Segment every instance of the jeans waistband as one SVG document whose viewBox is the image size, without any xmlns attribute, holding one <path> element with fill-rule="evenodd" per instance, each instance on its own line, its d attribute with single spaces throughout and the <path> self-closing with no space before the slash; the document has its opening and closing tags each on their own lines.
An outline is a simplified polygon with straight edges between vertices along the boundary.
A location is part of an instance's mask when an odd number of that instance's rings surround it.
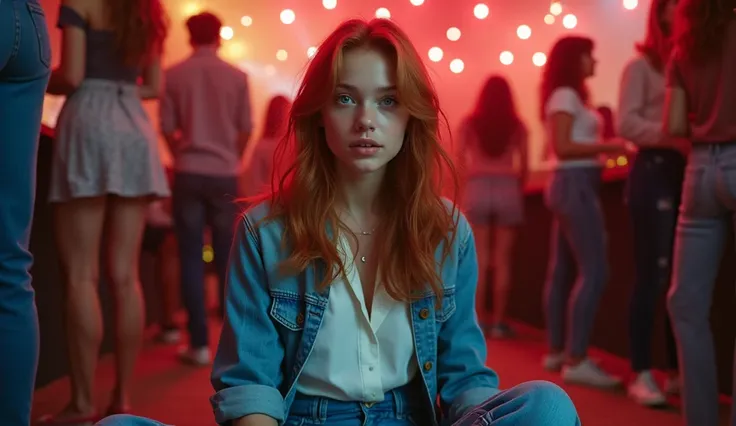
<svg viewBox="0 0 736 426">
<path fill-rule="evenodd" d="M 384 413 L 396 418 L 415 417 L 419 415 L 426 415 L 426 408 L 420 403 L 425 399 L 420 395 L 416 394 L 416 388 L 409 385 L 385 392 L 383 401 L 377 402 L 364 402 L 342 401 L 329 398 L 297 394 L 289 412 L 290 416 L 309 418 L 318 423 L 323 423 L 329 418 L 363 412 Z"/>
<path fill-rule="evenodd" d="M 686 159 L 682 153 L 674 149 L 652 148 L 646 148 L 648 149 L 643 149 L 638 152 L 634 161 L 637 162 L 653 162 L 656 164 L 660 164 L 669 165 L 677 167 L 684 167 Z"/>
</svg>

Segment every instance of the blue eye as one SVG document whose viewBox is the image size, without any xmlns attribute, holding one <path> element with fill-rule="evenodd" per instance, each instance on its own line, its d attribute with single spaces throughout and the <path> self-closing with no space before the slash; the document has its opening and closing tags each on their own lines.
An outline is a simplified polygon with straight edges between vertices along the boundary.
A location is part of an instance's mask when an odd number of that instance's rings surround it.
<svg viewBox="0 0 736 426">
<path fill-rule="evenodd" d="M 386 106 L 390 107 L 396 105 L 397 103 L 396 99 L 392 98 L 393 97 L 389 97 L 381 100 L 380 103 L 382 106 Z"/>
<path fill-rule="evenodd" d="M 336 101 L 340 104 L 347 104 L 351 102 L 352 102 L 352 98 L 350 96 L 346 95 L 338 95 L 336 99 Z"/>
</svg>

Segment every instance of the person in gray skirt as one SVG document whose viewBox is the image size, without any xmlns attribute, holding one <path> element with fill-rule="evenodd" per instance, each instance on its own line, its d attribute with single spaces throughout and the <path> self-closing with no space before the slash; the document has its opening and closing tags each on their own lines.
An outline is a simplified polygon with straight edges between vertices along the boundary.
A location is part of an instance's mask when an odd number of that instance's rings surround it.
<svg viewBox="0 0 736 426">
<path fill-rule="evenodd" d="M 66 287 L 65 314 L 66 318 L 71 380 L 71 402 L 58 414 L 40 419 L 41 424 L 85 423 L 96 420 L 93 385 L 94 375 L 103 329 L 97 290 L 100 272 L 98 267 L 104 228 L 106 276 L 112 287 L 115 303 L 116 380 L 108 413 L 127 412 L 131 376 L 141 344 L 144 321 L 143 302 L 139 282 L 139 256 L 148 203 L 154 198 L 168 197 L 170 193 L 159 155 L 156 135 L 142 105 L 142 100 L 156 98 L 160 90 L 160 59 L 168 25 L 161 0 L 63 0 L 60 10 L 58 25 L 62 32 L 61 64 L 51 75 L 49 92 L 68 96 L 58 119 L 54 149 L 49 198 L 54 205 L 56 239 Z"/>
</svg>

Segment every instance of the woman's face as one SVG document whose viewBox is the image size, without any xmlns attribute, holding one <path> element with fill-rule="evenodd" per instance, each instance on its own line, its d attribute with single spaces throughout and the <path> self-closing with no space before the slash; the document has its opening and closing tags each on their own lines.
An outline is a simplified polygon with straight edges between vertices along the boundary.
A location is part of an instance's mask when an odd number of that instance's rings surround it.
<svg viewBox="0 0 736 426">
<path fill-rule="evenodd" d="M 595 75 L 595 68 L 597 61 L 593 56 L 591 51 L 591 53 L 586 53 L 582 55 L 581 60 L 582 73 L 584 78 L 588 78 Z"/>
<path fill-rule="evenodd" d="M 350 175 L 370 174 L 383 171 L 385 167 L 399 152 L 403 144 L 405 133 L 410 115 L 406 108 L 401 105 L 397 97 L 395 65 L 389 57 L 376 49 L 356 48 L 345 53 L 343 62 L 338 75 L 338 83 L 331 102 L 324 107 L 321 112 L 328 147 L 337 159 L 338 169 Z"/>
</svg>

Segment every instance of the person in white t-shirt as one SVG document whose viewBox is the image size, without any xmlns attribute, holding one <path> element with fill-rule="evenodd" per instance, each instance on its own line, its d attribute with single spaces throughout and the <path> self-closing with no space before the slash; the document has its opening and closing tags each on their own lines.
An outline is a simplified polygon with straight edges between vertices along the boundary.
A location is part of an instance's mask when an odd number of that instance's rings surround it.
<svg viewBox="0 0 736 426">
<path fill-rule="evenodd" d="M 606 373 L 587 357 L 590 334 L 601 297 L 608 278 L 608 268 L 605 223 L 599 201 L 599 189 L 601 182 L 601 155 L 622 152 L 626 149 L 619 141 L 602 143 L 600 114 L 589 104 L 585 80 L 594 75 L 593 41 L 583 37 L 565 37 L 556 42 L 549 55 L 542 81 L 541 96 L 542 118 L 545 124 L 550 151 L 555 170 L 546 190 L 546 202 L 554 217 L 548 280 L 545 287 L 545 304 L 549 352 L 544 359 L 544 368 L 554 371 L 561 371 L 564 381 L 606 388 L 620 385 L 621 380 Z M 569 283 L 575 278 L 574 288 L 569 293 Z"/>
</svg>

